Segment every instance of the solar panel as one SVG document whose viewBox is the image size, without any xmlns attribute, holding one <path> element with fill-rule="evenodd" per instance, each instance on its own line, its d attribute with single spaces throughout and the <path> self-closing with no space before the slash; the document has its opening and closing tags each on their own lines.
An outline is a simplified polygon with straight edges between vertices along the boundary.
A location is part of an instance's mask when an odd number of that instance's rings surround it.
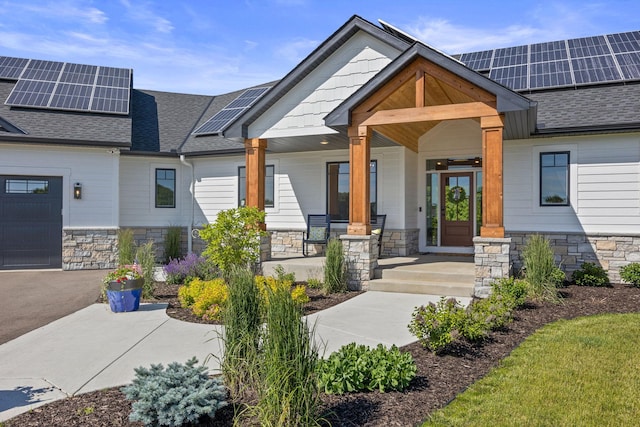
<svg viewBox="0 0 640 427">
<path fill-rule="evenodd" d="M 593 37 L 588 37 L 577 39 L 572 39 L 568 40 L 569 51 L 572 58 L 585 58 L 609 54 L 611 53 L 604 37 L 602 36 L 597 36 Z"/>
<path fill-rule="evenodd" d="M 567 59 L 567 51 L 565 41 L 555 41 L 557 42 L 552 42 L 533 44 L 530 47 L 531 56 L 530 57 L 530 62 L 533 63 L 555 61 L 563 59 Z"/>
<path fill-rule="evenodd" d="M 219 134 L 236 118 L 239 116 L 258 100 L 270 87 L 260 87 L 246 90 L 194 131 L 193 134 L 198 135 Z"/>
<path fill-rule="evenodd" d="M 465 54 L 461 56 L 460 60 L 470 68 L 477 71 L 485 71 L 491 69 L 491 63 L 493 56 L 493 50 L 486 50 L 488 51 L 483 51 Z"/>
<path fill-rule="evenodd" d="M 109 87 L 128 88 L 130 87 L 131 77 L 131 70 L 127 69 L 108 67 L 100 67 L 97 80 L 96 85 Z"/>
<path fill-rule="evenodd" d="M 105 87 L 97 86 L 95 90 L 90 110 L 97 112 L 128 114 L 129 110 L 129 89 L 126 89 L 114 87 Z"/>
<path fill-rule="evenodd" d="M 617 69 L 612 56 L 608 55 L 609 56 L 596 56 L 598 57 L 572 59 L 572 63 L 576 84 L 586 84 L 602 82 L 607 82 L 621 80 L 621 77 Z"/>
<path fill-rule="evenodd" d="M 0 79 L 6 79 L 17 80 L 20 76 L 25 67 L 29 61 L 28 59 L 20 58 L 16 58 L 0 56 Z"/>
<path fill-rule="evenodd" d="M 5 103 L 6 105 L 94 112 L 120 114 L 129 114 L 129 107 L 132 70 L 118 68 L 38 60 L 23 60 L 16 58 L 0 57 L 0 76 L 16 76 L 18 81 Z"/>
<path fill-rule="evenodd" d="M 95 81 L 95 77 L 96 73 L 98 67 L 90 65 L 72 64 L 66 64 L 61 76 L 60 81 L 66 83 L 73 83 L 87 85 L 93 85 Z"/>
<path fill-rule="evenodd" d="M 88 110 L 92 92 L 92 86 L 63 83 L 59 83 L 56 88 L 49 104 L 49 107 L 54 108 L 77 110 Z"/>
<path fill-rule="evenodd" d="M 608 35 L 607 38 L 612 48 L 614 53 L 636 52 L 640 51 L 640 31 L 635 31 L 633 32 L 621 33 Z"/>
<path fill-rule="evenodd" d="M 12 105 L 38 107 L 46 107 L 55 87 L 55 83 L 51 82 L 36 81 L 30 80 L 19 80 L 11 93 L 7 99 L 6 103 Z"/>
<path fill-rule="evenodd" d="M 570 65 L 568 60 L 560 60 L 558 61 L 551 61 L 531 64 L 530 69 L 530 77 L 529 88 L 533 89 L 554 87 L 569 86 L 574 84 L 572 75 Z"/>
<path fill-rule="evenodd" d="M 494 53 L 492 66 L 493 68 L 519 65 L 528 63 L 528 46 L 524 45 L 525 46 L 519 46 L 506 48 L 496 49 Z"/>
<path fill-rule="evenodd" d="M 621 70 L 625 79 L 640 79 L 640 52 L 634 52 L 632 53 L 626 53 L 615 55 Z"/>
<path fill-rule="evenodd" d="M 493 80 L 515 90 L 527 89 L 528 85 L 527 65 L 517 65 L 517 66 L 497 68 L 492 68 L 488 77 Z"/>
<path fill-rule="evenodd" d="M 21 77 L 23 79 L 55 82 L 59 79 L 64 63 L 60 62 L 37 60 L 31 60 L 25 69 Z"/>
</svg>

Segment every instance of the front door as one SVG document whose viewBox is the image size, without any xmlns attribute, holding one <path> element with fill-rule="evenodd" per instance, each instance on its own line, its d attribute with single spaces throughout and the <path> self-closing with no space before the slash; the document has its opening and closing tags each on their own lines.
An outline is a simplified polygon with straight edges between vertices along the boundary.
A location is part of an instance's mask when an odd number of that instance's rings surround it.
<svg viewBox="0 0 640 427">
<path fill-rule="evenodd" d="M 473 199 L 473 172 L 461 172 L 459 173 L 447 173 L 441 175 L 441 199 L 440 203 L 441 211 L 441 246 L 473 246 L 472 242 L 474 230 Z"/>
</svg>

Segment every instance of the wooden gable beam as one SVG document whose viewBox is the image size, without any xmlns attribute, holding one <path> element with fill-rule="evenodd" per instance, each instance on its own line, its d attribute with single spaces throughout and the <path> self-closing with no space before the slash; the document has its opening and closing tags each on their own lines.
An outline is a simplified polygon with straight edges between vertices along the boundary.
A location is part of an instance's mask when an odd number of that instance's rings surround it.
<svg viewBox="0 0 640 427">
<path fill-rule="evenodd" d="M 436 121 L 462 119 L 497 115 L 495 107 L 481 102 L 470 102 L 472 103 L 454 104 L 433 106 L 429 106 L 418 108 L 406 108 L 390 110 L 383 110 L 371 113 L 352 114 L 352 121 L 362 126 L 373 126 L 391 124 L 411 123 L 427 121 Z"/>
</svg>

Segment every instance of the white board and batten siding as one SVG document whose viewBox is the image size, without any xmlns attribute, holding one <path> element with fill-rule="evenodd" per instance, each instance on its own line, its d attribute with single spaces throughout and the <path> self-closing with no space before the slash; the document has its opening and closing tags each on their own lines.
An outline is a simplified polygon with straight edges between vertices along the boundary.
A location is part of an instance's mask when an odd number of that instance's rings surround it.
<svg viewBox="0 0 640 427">
<path fill-rule="evenodd" d="M 30 145 L 26 146 L 0 145 L 2 156 L 0 160 L 0 175 L 41 176 L 61 176 L 63 180 L 62 204 L 63 228 L 67 229 L 80 228 L 116 228 L 118 224 L 119 201 L 118 194 L 118 151 L 102 148 L 61 147 Z M 79 201 L 73 198 L 73 185 L 77 182 L 82 184 L 82 197 Z"/>
<path fill-rule="evenodd" d="M 640 234 L 640 134 L 620 134 L 509 141 L 504 142 L 504 192 L 505 228 L 509 231 L 562 232 L 628 234 Z M 539 162 L 540 152 L 570 151 L 570 207 L 555 206 L 539 207 Z"/>
<path fill-rule="evenodd" d="M 335 133 L 335 131 L 325 126 L 322 119 L 399 55 L 400 51 L 363 32 L 359 32 L 355 35 L 308 75 L 258 119 L 249 126 L 249 138 L 260 138 L 292 137 L 304 135 L 318 135 Z"/>
</svg>

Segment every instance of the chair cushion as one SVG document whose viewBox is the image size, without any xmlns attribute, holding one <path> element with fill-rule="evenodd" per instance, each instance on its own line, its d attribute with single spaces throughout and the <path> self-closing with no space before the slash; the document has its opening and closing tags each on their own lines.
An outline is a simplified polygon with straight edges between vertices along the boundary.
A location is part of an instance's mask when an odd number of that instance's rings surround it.
<svg viewBox="0 0 640 427">
<path fill-rule="evenodd" d="M 309 240 L 320 241 L 325 240 L 326 238 L 326 227 L 311 226 L 309 232 Z"/>
<path fill-rule="evenodd" d="M 381 229 L 375 229 L 371 231 L 371 234 L 380 235 L 382 231 Z"/>
</svg>

